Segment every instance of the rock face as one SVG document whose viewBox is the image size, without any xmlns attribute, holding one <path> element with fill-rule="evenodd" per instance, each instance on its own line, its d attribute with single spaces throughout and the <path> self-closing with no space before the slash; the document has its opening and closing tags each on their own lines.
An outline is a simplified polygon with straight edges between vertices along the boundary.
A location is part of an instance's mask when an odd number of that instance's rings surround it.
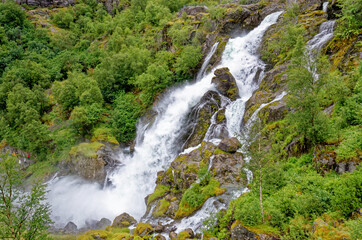
<svg viewBox="0 0 362 240">
<path fill-rule="evenodd" d="M 4 142 L 0 142 L 0 154 L 9 154 L 17 156 L 19 160 L 20 166 L 21 164 L 21 169 L 25 170 L 26 169 L 32 164 L 35 162 L 32 160 L 33 156 L 30 153 L 22 151 L 22 150 L 14 148 L 14 147 L 8 145 Z"/>
<path fill-rule="evenodd" d="M 190 147 L 196 146 L 200 144 L 204 138 L 207 131 L 211 123 L 211 117 L 218 111 L 221 106 L 221 99 L 218 93 L 213 91 L 207 91 L 201 99 L 199 103 L 194 107 L 192 109 L 190 113 L 187 118 L 188 120 L 185 130 L 181 137 L 181 141 L 183 142 L 183 149 L 186 149 Z"/>
<path fill-rule="evenodd" d="M 107 173 L 110 170 L 119 164 L 116 156 L 118 151 L 121 149 L 117 148 L 113 148 L 109 145 L 98 142 L 86 143 L 86 142 L 72 148 L 69 154 L 67 161 L 63 162 L 62 170 L 62 174 L 74 174 L 82 177 L 87 180 L 93 181 L 97 181 L 101 183 L 104 183 Z"/>
<path fill-rule="evenodd" d="M 157 186 L 153 194 L 150 195 L 147 199 L 147 203 L 148 211 L 153 210 L 152 215 L 157 218 L 167 216 L 167 217 L 176 218 L 178 210 L 180 209 L 181 200 L 186 190 L 193 186 L 193 184 L 197 182 L 201 170 L 208 172 L 210 178 L 219 185 L 214 187 L 216 197 L 226 191 L 220 187 L 235 187 L 240 184 L 240 174 L 243 164 L 243 157 L 241 153 L 231 153 L 225 152 L 217 148 L 214 144 L 207 142 L 202 142 L 200 147 L 186 154 L 181 154 L 171 163 L 171 167 L 166 171 L 159 172 L 156 182 Z M 191 211 L 186 214 L 192 214 L 192 211 Z M 149 212 L 146 213 L 148 216 Z"/>
<path fill-rule="evenodd" d="M 212 83 L 216 84 L 216 89 L 223 95 L 227 97 L 231 100 L 233 101 L 240 97 L 239 94 L 239 90 L 236 84 L 235 78 L 232 75 L 227 67 L 223 68 L 222 68 L 215 70 L 214 74 L 216 75 L 212 78 Z"/>
<path fill-rule="evenodd" d="M 180 18 L 181 18 L 183 14 L 192 15 L 194 16 L 200 13 L 206 13 L 208 9 L 207 7 L 203 6 L 188 6 L 183 8 L 177 13 L 177 17 Z"/>
<path fill-rule="evenodd" d="M 17 0 L 15 1 L 19 4 L 24 4 L 36 6 L 45 7 L 55 6 L 56 7 L 64 7 L 75 4 L 75 1 L 71 0 Z"/>
<path fill-rule="evenodd" d="M 113 222 L 112 226 L 122 228 L 129 227 L 137 224 L 137 222 L 133 217 L 126 213 L 122 213 L 122 214 L 116 217 Z"/>
<path fill-rule="evenodd" d="M 219 143 L 218 148 L 226 152 L 230 153 L 234 153 L 241 147 L 241 143 L 239 141 L 236 137 L 231 137 L 233 138 L 225 138 Z"/>
<path fill-rule="evenodd" d="M 280 100 L 272 103 L 266 106 L 262 109 L 260 111 L 258 115 L 262 119 L 264 123 L 268 123 L 276 121 L 281 120 L 285 117 L 288 111 L 286 102 L 284 100 Z"/>
<path fill-rule="evenodd" d="M 314 157 L 313 159 L 316 170 L 322 173 L 324 173 L 332 170 L 338 172 L 336 173 L 342 174 L 347 172 L 351 172 L 355 171 L 360 162 L 358 160 L 354 161 L 346 161 L 340 162 L 336 161 L 337 155 L 333 149 L 333 146 L 327 146 L 319 145 L 315 147 L 314 152 Z"/>
</svg>

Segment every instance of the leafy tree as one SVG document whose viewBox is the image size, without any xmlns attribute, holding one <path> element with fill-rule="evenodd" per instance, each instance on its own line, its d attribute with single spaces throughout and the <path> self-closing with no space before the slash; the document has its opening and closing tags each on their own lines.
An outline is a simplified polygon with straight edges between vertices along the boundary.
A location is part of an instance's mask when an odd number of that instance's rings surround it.
<svg viewBox="0 0 362 240">
<path fill-rule="evenodd" d="M 19 5 L 18 5 L 13 1 L 7 1 L 4 3 L 0 4 L 0 26 L 3 26 L 9 29 L 10 28 L 22 27 L 26 19 L 26 15 Z"/>
<path fill-rule="evenodd" d="M 129 91 L 134 83 L 135 76 L 142 74 L 146 70 L 149 63 L 151 59 L 151 55 L 149 50 L 143 48 L 133 47 L 119 53 L 105 58 L 101 64 L 97 66 L 94 72 L 94 77 L 98 84 L 105 100 L 111 102 L 115 97 L 115 93 L 121 90 Z"/>
<path fill-rule="evenodd" d="M 295 125 L 297 131 L 303 138 L 312 143 L 318 143 L 324 141 L 328 136 L 328 119 L 326 115 L 322 110 L 321 101 L 319 93 L 323 85 L 322 79 L 315 80 L 312 72 L 306 67 L 307 65 L 304 53 L 304 39 L 299 38 L 293 53 L 292 62 L 289 67 L 288 74 L 288 89 L 291 96 L 288 100 L 288 104 L 294 110 L 287 116 L 291 125 Z"/>
<path fill-rule="evenodd" d="M 362 24 L 362 13 L 361 11 L 362 7 L 362 3 L 361 1 L 351 0 L 338 0 L 338 3 L 341 8 L 342 13 L 339 20 L 340 25 L 339 29 L 339 33 L 341 36 L 349 38 L 350 36 L 361 34 Z"/>
<path fill-rule="evenodd" d="M 160 92 L 164 89 L 171 84 L 172 78 L 172 73 L 168 68 L 166 65 L 160 65 L 152 64 L 151 66 L 150 64 L 145 74 L 140 75 L 136 79 L 136 84 L 144 91 L 142 94 L 142 101 L 143 101 L 147 104 L 151 104 L 155 95 Z"/>
<path fill-rule="evenodd" d="M 17 158 L 9 155 L 0 155 L 0 239 L 10 239 L 19 240 L 23 239 L 32 240 L 36 240 L 47 239 L 47 235 L 46 231 L 51 221 L 49 216 L 50 212 L 50 207 L 45 201 L 45 186 L 39 183 L 33 185 L 30 192 L 26 192 L 23 186 L 25 178 L 25 174 L 21 171 Z"/>
<path fill-rule="evenodd" d="M 187 45 L 183 50 L 180 55 L 176 60 L 175 66 L 176 70 L 176 72 L 182 79 L 182 77 L 186 78 L 191 76 L 192 75 L 192 71 L 197 65 L 201 59 L 202 57 L 201 47 L 199 46 Z"/>
<path fill-rule="evenodd" d="M 145 9 L 145 13 L 146 21 L 156 26 L 160 25 L 164 25 L 171 16 L 170 9 L 165 6 L 161 5 L 154 1 L 149 1 Z"/>
<path fill-rule="evenodd" d="M 118 141 L 122 142 L 126 142 L 131 140 L 135 137 L 136 133 L 136 123 L 141 113 L 141 106 L 137 103 L 133 94 L 121 92 L 115 101 L 113 105 L 114 108 L 112 116 L 111 124 L 113 129 L 114 135 Z"/>
</svg>

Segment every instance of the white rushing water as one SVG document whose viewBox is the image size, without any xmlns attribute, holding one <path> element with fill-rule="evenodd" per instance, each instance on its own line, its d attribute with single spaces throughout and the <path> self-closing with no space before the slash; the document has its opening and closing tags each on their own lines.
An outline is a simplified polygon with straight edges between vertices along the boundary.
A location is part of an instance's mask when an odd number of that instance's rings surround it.
<svg viewBox="0 0 362 240">
<path fill-rule="evenodd" d="M 139 220 L 145 212 L 146 208 L 144 198 L 154 190 L 157 172 L 166 169 L 178 154 L 177 140 L 183 129 L 186 118 L 191 108 L 197 104 L 203 95 L 214 87 L 211 83 L 213 72 L 203 75 L 208 63 L 201 71 L 201 77 L 194 84 L 186 84 L 169 92 L 158 104 L 154 109 L 158 114 L 152 125 L 139 125 L 135 152 L 131 155 L 123 154 L 119 156 L 122 166 L 109 177 L 114 187 L 104 188 L 98 184 L 86 182 L 76 177 L 65 177 L 53 179 L 49 184 L 49 191 L 48 198 L 52 206 L 52 217 L 57 227 L 63 227 L 67 222 L 72 221 L 80 227 L 84 225 L 86 220 L 98 220 L 105 217 L 111 220 L 125 211 Z M 244 105 L 258 85 L 259 76 L 263 73 L 264 65 L 257 55 L 257 51 L 262 39 L 263 35 L 267 28 L 276 22 L 281 12 L 277 12 L 267 16 L 259 26 L 246 35 L 229 40 L 222 57 L 222 61 L 217 68 L 228 67 L 236 79 L 241 98 L 233 103 L 226 111 L 229 131 L 232 135 L 239 132 Z M 216 46 L 206 59 L 208 62 Z M 205 204 L 204 209 L 208 209 L 209 204 Z M 206 215 L 201 210 L 200 215 Z"/>
<path fill-rule="evenodd" d="M 330 2 L 325 2 L 324 1 L 322 10 L 325 12 L 327 12 L 328 7 L 329 3 Z"/>
<path fill-rule="evenodd" d="M 318 78 L 318 74 L 315 72 L 317 71 L 316 66 L 316 61 L 320 52 L 325 45 L 333 38 L 334 34 L 334 29 L 335 23 L 334 19 L 329 21 L 323 22 L 320 27 L 320 30 L 318 34 L 314 36 L 311 40 L 307 42 L 306 49 L 306 54 L 308 58 L 308 67 L 309 71 L 313 74 L 315 80 L 319 79 Z"/>
</svg>

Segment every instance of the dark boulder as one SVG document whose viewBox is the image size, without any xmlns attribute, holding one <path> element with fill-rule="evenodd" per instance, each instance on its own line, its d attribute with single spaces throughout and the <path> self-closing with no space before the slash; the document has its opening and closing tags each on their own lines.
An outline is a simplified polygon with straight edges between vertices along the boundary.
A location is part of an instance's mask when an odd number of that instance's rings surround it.
<svg viewBox="0 0 362 240">
<path fill-rule="evenodd" d="M 241 143 L 239 141 L 236 137 L 231 137 L 233 138 L 225 138 L 221 141 L 217 147 L 223 151 L 230 153 L 234 153 L 241 147 Z"/>
<path fill-rule="evenodd" d="M 223 68 L 222 68 L 215 70 L 214 75 L 215 75 L 212 79 L 212 83 L 216 84 L 216 89 L 223 95 L 227 97 L 233 101 L 240 97 L 239 94 L 239 90 L 236 83 L 235 79 L 227 67 Z"/>
</svg>

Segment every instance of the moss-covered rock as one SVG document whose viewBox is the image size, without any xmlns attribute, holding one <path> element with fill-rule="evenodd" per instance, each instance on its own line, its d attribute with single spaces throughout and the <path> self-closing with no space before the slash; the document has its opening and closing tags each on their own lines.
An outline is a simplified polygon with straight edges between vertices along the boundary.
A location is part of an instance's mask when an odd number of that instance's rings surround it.
<svg viewBox="0 0 362 240">
<path fill-rule="evenodd" d="M 137 222 L 133 217 L 126 213 L 122 213 L 122 214 L 116 217 L 113 222 L 112 227 L 116 227 L 123 228 L 129 227 L 137 224 Z"/>
<path fill-rule="evenodd" d="M 196 146 L 200 144 L 204 138 L 207 131 L 210 126 L 211 122 L 211 117 L 217 112 L 221 105 L 221 98 L 216 92 L 212 91 L 207 91 L 196 106 L 192 108 L 191 112 L 188 116 L 188 121 L 185 128 L 183 136 L 181 138 L 184 143 L 182 148 L 185 149 Z"/>
<path fill-rule="evenodd" d="M 225 138 L 221 141 L 217 147 L 222 150 L 229 153 L 234 153 L 242 146 L 240 142 L 236 137 L 231 137 L 233 138 Z"/>
<path fill-rule="evenodd" d="M 140 237 L 144 237 L 149 235 L 153 233 L 154 232 L 154 228 L 148 223 L 139 223 L 135 229 L 133 233 L 135 235 Z"/>
<path fill-rule="evenodd" d="M 239 94 L 239 90 L 236 83 L 235 79 L 231 73 L 230 73 L 229 69 L 225 67 L 226 68 L 222 68 L 215 70 L 214 74 L 216 75 L 212 78 L 212 83 L 216 84 L 216 89 L 223 95 L 229 98 L 233 101 L 240 97 Z"/>
</svg>

